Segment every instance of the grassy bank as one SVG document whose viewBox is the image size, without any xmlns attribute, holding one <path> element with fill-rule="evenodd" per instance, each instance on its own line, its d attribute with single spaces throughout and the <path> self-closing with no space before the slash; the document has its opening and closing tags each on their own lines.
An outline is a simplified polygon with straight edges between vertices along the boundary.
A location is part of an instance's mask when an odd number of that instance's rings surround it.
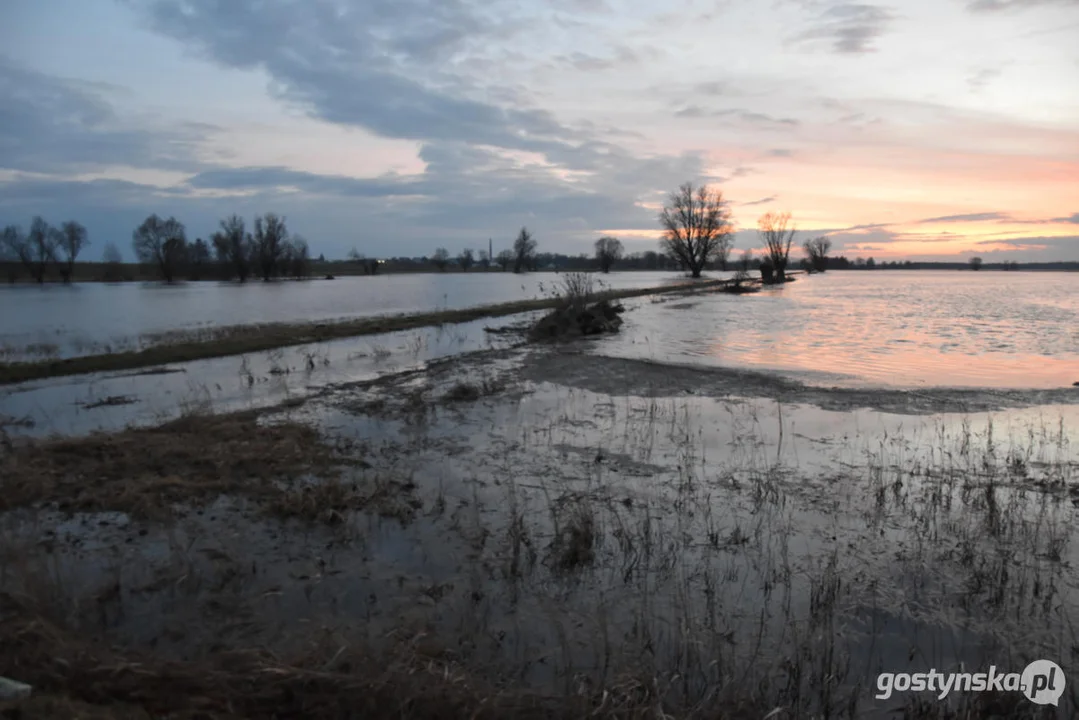
<svg viewBox="0 0 1079 720">
<path fill-rule="evenodd" d="M 454 323 L 505 316 L 556 307 L 561 301 L 557 296 L 461 309 L 443 310 L 388 316 L 367 317 L 337 322 L 283 323 L 222 327 L 200 338 L 162 336 L 159 342 L 141 349 L 93 354 L 70 358 L 22 362 L 0 363 L 0 385 L 53 377 L 139 369 L 161 365 L 265 351 L 277 348 Z M 598 293 L 597 298 L 620 299 L 695 289 L 715 289 L 726 281 L 713 280 L 653 288 L 614 290 Z"/>
</svg>

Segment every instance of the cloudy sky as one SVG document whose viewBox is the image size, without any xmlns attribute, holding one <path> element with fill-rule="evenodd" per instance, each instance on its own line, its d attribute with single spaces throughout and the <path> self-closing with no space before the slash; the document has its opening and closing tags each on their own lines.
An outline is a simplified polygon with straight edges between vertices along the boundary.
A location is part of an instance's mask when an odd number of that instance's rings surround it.
<svg viewBox="0 0 1079 720">
<path fill-rule="evenodd" d="M 790 211 L 804 234 L 829 234 L 840 253 L 888 258 L 1079 259 L 1079 0 L 909 0 L 864 4 L 811 0 L 278 0 L 4 0 L 0 5 L 0 223 L 28 225 L 31 215 L 80 220 L 90 229 L 93 258 L 110 239 L 130 254 L 130 231 L 150 212 L 181 218 L 191 238 L 208 235 L 227 213 L 281 212 L 317 253 L 340 258 L 353 246 L 370 256 L 423 255 L 436 248 L 506 246 L 522 224 L 534 231 L 542 250 L 585 253 L 599 234 L 616 234 L 632 251 L 655 248 L 657 212 L 667 194 L 687 179 L 717 184 L 726 193 L 739 228 L 737 248 L 754 247 L 756 217 L 769 210 Z"/>
</svg>

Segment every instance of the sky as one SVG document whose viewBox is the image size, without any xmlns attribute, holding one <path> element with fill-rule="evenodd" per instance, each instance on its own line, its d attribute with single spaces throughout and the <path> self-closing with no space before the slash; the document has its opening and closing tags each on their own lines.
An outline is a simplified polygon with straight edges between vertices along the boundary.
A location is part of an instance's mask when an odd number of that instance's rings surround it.
<svg viewBox="0 0 1079 720">
<path fill-rule="evenodd" d="M 658 213 L 669 194 L 684 182 L 706 183 L 723 191 L 736 225 L 735 253 L 760 246 L 755 223 L 764 212 L 791 212 L 800 240 L 827 234 L 836 254 L 891 259 L 1079 260 L 1079 0 L 907 0 L 873 4 L 806 0 L 272 0 L 4 0 L 0 5 L 0 225 L 79 219 L 91 233 L 87 259 L 96 259 L 109 241 L 131 258 L 131 231 L 151 212 L 183 221 L 190 239 L 209 236 L 229 214 L 281 213 L 317 254 L 340 259 L 353 247 L 370 257 L 423 256 L 438 248 L 507 248 L 521 225 L 533 232 L 542 251 L 588 254 L 599 235 L 619 236 L 629 252 L 658 249 Z"/>
</svg>

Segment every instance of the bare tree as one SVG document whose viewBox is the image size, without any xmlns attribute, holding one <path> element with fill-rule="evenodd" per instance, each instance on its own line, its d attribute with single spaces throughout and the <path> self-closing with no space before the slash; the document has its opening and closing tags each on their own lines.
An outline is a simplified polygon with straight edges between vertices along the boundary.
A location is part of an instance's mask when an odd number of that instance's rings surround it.
<svg viewBox="0 0 1079 720">
<path fill-rule="evenodd" d="M 154 213 L 146 219 L 133 233 L 133 246 L 135 254 L 140 263 L 156 265 L 161 276 L 167 283 L 173 282 L 178 271 L 186 259 L 186 238 L 184 225 L 173 217 L 163 220 Z"/>
<path fill-rule="evenodd" d="M 829 238 L 820 236 L 803 242 L 803 249 L 812 269 L 818 272 L 824 272 L 827 268 L 827 256 L 832 244 Z"/>
<path fill-rule="evenodd" d="M 201 280 L 204 274 L 211 262 L 211 255 L 209 245 L 201 238 L 197 238 L 195 242 L 190 245 L 188 253 L 188 278 L 195 281 Z"/>
<path fill-rule="evenodd" d="M 495 259 L 498 265 L 501 267 L 502 271 L 506 271 L 513 262 L 515 257 L 513 252 L 510 250 L 501 250 L 498 254 Z"/>
<path fill-rule="evenodd" d="M 981 269 L 983 262 L 982 258 L 976 256 L 969 259 L 969 264 L 972 270 L 976 271 Z"/>
<path fill-rule="evenodd" d="M 244 220 L 235 214 L 219 222 L 221 230 L 213 234 L 211 238 L 217 260 L 233 276 L 243 283 L 249 278 L 254 257 L 253 242 L 250 235 L 246 233 Z"/>
<path fill-rule="evenodd" d="M 675 192 L 670 195 L 668 203 L 660 214 L 659 219 L 664 232 L 660 247 L 695 278 L 700 277 L 702 271 L 712 259 L 721 258 L 724 265 L 733 243 L 733 229 L 729 207 L 720 190 L 710 190 L 705 184 L 695 189 L 692 183 L 685 183 Z"/>
<path fill-rule="evenodd" d="M 436 249 L 431 258 L 431 262 L 437 267 L 439 271 L 445 271 L 446 268 L 449 262 L 449 251 L 445 248 L 441 247 Z"/>
<path fill-rule="evenodd" d="M 522 227 L 517 237 L 514 242 L 514 272 L 519 273 L 533 266 L 535 262 L 535 255 L 537 247 L 537 243 L 532 234 L 528 231 L 526 227 Z"/>
<path fill-rule="evenodd" d="M 267 213 L 263 216 L 256 216 L 254 224 L 254 231 L 252 236 L 254 251 L 263 280 L 268 281 L 280 272 L 280 265 L 288 239 L 288 231 L 285 224 L 285 218 L 272 213 Z"/>
<path fill-rule="evenodd" d="M 753 259 L 753 255 L 752 250 L 748 249 L 743 252 L 741 257 L 738 262 L 735 270 L 734 279 L 737 284 L 740 284 L 749 278 Z"/>
<path fill-rule="evenodd" d="M 287 244 L 287 250 L 286 254 L 288 259 L 287 268 L 289 275 L 296 279 L 303 279 L 309 275 L 310 257 L 309 243 L 301 236 L 295 234 Z"/>
<path fill-rule="evenodd" d="M 492 262 L 492 259 L 488 250 L 480 250 L 478 253 L 478 259 L 477 264 L 481 267 L 486 271 L 490 266 Z"/>
<path fill-rule="evenodd" d="M 600 268 L 603 273 L 608 273 L 615 262 L 621 259 L 624 251 L 622 243 L 616 238 L 609 236 L 604 236 L 595 241 L 595 256 L 598 262 Z"/>
<path fill-rule="evenodd" d="M 16 227 L 9 240 L 5 230 L 5 242 L 28 270 L 36 283 L 43 283 L 49 264 L 55 261 L 57 249 L 61 240 L 61 232 L 52 227 L 41 217 L 35 216 L 32 221 L 29 233 L 23 237 L 20 229 Z"/>
<path fill-rule="evenodd" d="M 104 266 L 104 275 L 103 279 L 107 282 L 117 282 L 123 279 L 123 259 L 119 249 L 114 243 L 108 242 L 104 247 L 102 258 Z"/>
<path fill-rule="evenodd" d="M 769 212 L 759 218 L 758 223 L 758 232 L 764 245 L 766 255 L 775 274 L 775 282 L 781 283 L 786 281 L 786 270 L 789 258 L 790 249 L 796 230 L 793 226 L 787 228 L 791 218 L 790 213 L 777 213 Z"/>
<path fill-rule="evenodd" d="M 363 254 L 358 251 L 354 246 L 347 254 L 347 259 L 351 262 L 357 263 L 361 263 L 365 258 Z"/>
<path fill-rule="evenodd" d="M 474 263 L 475 261 L 474 251 L 470 249 L 464 249 L 459 255 L 457 259 L 459 264 L 463 271 L 467 272 Z"/>
<path fill-rule="evenodd" d="M 61 271 L 62 280 L 66 283 L 71 282 L 76 260 L 83 248 L 89 245 L 87 228 L 74 220 L 63 223 L 60 229 L 59 244 L 65 255 Z"/>
<path fill-rule="evenodd" d="M 4 228 L 2 236 L 2 250 L 4 259 L 12 263 L 9 267 L 9 281 L 14 282 L 17 277 L 19 264 L 30 268 L 29 255 L 29 248 L 26 236 L 19 226 L 10 225 Z"/>
</svg>

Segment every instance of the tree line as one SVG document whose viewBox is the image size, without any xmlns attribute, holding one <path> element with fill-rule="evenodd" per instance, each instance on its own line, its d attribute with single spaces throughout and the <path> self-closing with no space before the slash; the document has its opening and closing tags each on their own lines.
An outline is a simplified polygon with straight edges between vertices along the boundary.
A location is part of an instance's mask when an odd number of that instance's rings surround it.
<svg viewBox="0 0 1079 720">
<path fill-rule="evenodd" d="M 308 242 L 299 234 L 290 234 L 284 217 L 271 213 L 255 217 L 252 228 L 248 232 L 244 219 L 236 214 L 219 221 L 219 229 L 211 235 L 209 243 L 200 238 L 188 244 L 184 224 L 172 217 L 164 219 L 155 214 L 150 216 L 132 232 L 133 250 L 139 262 L 154 267 L 162 280 L 172 282 L 183 275 L 194 281 L 209 276 L 227 280 L 235 279 L 242 283 L 254 277 L 267 281 L 281 277 L 304 278 L 310 273 L 310 252 Z"/>
<path fill-rule="evenodd" d="M 20 226 L 10 225 L 4 228 L 0 241 L 0 259 L 24 267 L 35 282 L 43 284 L 50 270 L 55 270 L 66 284 L 71 281 L 75 262 L 84 248 L 89 245 L 88 232 L 84 226 L 73 220 L 64 222 L 59 226 L 53 226 L 38 215 L 32 219 L 28 233 L 24 232 Z"/>
<path fill-rule="evenodd" d="M 495 254 L 490 240 L 487 250 L 464 249 L 454 256 L 443 246 L 418 261 L 443 272 L 453 264 L 466 272 L 475 266 L 519 273 L 544 268 L 610 271 L 617 263 L 626 269 L 681 270 L 697 278 L 707 268 L 729 269 L 735 234 L 730 206 L 719 189 L 685 183 L 670 195 L 658 217 L 662 232 L 658 250 L 627 255 L 621 240 L 608 235 L 595 240 L 592 253 L 575 256 L 539 252 L 536 238 L 525 226 L 520 229 L 510 248 Z M 133 252 L 140 263 L 153 268 L 160 278 L 169 283 L 183 277 L 195 280 L 211 277 L 244 281 L 258 276 L 265 281 L 283 277 L 304 278 L 310 273 L 311 261 L 307 240 L 289 232 L 284 216 L 268 213 L 255 217 L 250 231 L 241 216 L 232 215 L 222 220 L 208 242 L 199 237 L 189 244 L 183 222 L 150 214 L 132 233 Z M 66 282 L 71 282 L 76 259 L 89 242 L 86 228 L 72 219 L 55 228 L 39 216 L 33 218 L 28 233 L 13 224 L 4 228 L 0 248 L 0 260 L 25 268 L 36 282 L 43 283 L 51 268 Z M 736 266 L 740 273 L 759 268 L 763 282 L 785 282 L 796 230 L 789 213 L 767 212 L 757 220 L 757 233 L 764 251 L 757 257 L 747 248 Z M 883 262 L 879 266 L 873 258 L 829 257 L 832 242 L 822 235 L 804 241 L 801 266 L 807 270 L 942 267 L 962 266 L 958 263 Z M 122 270 L 122 257 L 115 244 L 104 245 L 105 280 L 118 280 Z M 366 258 L 353 248 L 347 261 L 362 266 L 366 274 L 376 274 L 383 261 Z M 393 258 L 393 264 L 399 268 L 416 267 L 415 258 Z M 973 270 L 982 267 L 981 257 L 967 261 Z M 1018 263 L 1006 262 L 996 266 L 1008 270 L 1018 269 Z"/>
</svg>

